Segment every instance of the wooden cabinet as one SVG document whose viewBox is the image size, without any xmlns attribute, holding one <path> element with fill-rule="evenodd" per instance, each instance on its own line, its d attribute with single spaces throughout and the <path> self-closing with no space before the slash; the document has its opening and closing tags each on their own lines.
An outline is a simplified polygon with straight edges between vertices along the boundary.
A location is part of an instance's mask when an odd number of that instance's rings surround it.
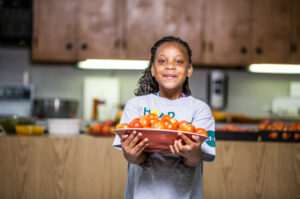
<svg viewBox="0 0 300 199">
<path fill-rule="evenodd" d="M 211 0 L 206 2 L 205 17 L 204 40 L 203 63 L 210 65 L 220 65 L 224 66 L 247 65 L 253 63 L 289 63 L 291 58 L 294 57 L 293 60 L 296 60 L 297 55 L 291 53 L 292 29 L 298 26 L 298 33 L 294 29 L 294 46 L 297 46 L 299 31 L 299 17 L 292 5 L 293 1 L 298 4 L 297 0 L 290 1 L 278 0 L 238 0 Z M 292 18 L 293 8 L 295 13 L 294 19 Z M 291 25 L 292 21 L 295 24 Z"/>
<path fill-rule="evenodd" d="M 108 1 L 100 0 L 78 0 L 78 12 L 77 25 L 78 29 L 77 33 L 79 46 L 77 60 L 82 60 L 96 58 L 111 59 L 116 58 L 114 59 L 120 58 L 120 51 L 121 49 L 119 45 L 120 39 L 122 35 L 120 29 L 121 25 L 120 16 L 122 13 L 119 0 L 112 0 Z"/>
<path fill-rule="evenodd" d="M 251 28 L 252 40 L 251 44 L 252 48 L 252 62 L 259 63 L 287 63 L 291 55 L 290 51 L 291 33 L 291 1 L 279 0 L 252 0 L 252 19 Z"/>
<path fill-rule="evenodd" d="M 150 59 L 150 50 L 155 41 L 167 35 L 179 36 L 188 42 L 193 52 L 192 61 L 197 64 L 216 66 L 244 66 L 254 63 L 268 62 L 273 63 L 300 63 L 300 33 L 299 0 L 288 1 L 280 0 L 190 0 L 185 1 L 179 0 L 150 0 L 146 1 L 140 0 L 131 0 L 127 1 L 119 0 L 35 0 L 34 5 L 34 21 L 32 51 L 32 59 L 37 61 L 73 62 L 91 58 L 114 59 Z"/>
<path fill-rule="evenodd" d="M 250 55 L 251 28 L 249 24 L 251 23 L 251 0 L 208 0 L 203 11 L 205 12 L 204 23 L 203 54 L 203 63 L 209 65 L 221 65 L 225 66 L 230 65 L 244 65 L 250 63 L 251 56 Z"/>
<path fill-rule="evenodd" d="M 77 44 L 76 43 L 76 19 L 76 10 L 77 6 L 76 1 L 70 0 L 35 0 L 33 6 L 33 26 L 32 49 L 32 59 L 35 61 L 49 61 L 66 62 L 70 62 L 75 61 Z"/>
<path fill-rule="evenodd" d="M 127 59 L 150 59 L 150 51 L 155 42 L 165 36 L 173 35 L 187 41 L 192 49 L 194 62 L 200 62 L 201 46 L 202 22 L 202 11 L 203 0 L 189 0 L 184 3 L 180 0 L 145 1 L 141 0 L 129 0 L 127 4 L 125 27 L 125 35 L 124 39 L 126 43 L 125 51 Z"/>
<path fill-rule="evenodd" d="M 298 0 L 292 0 L 292 4 L 291 7 L 292 11 L 292 15 L 291 20 L 292 18 L 291 25 L 291 41 L 290 50 L 291 52 L 290 63 L 300 63 L 300 1 Z"/>
</svg>

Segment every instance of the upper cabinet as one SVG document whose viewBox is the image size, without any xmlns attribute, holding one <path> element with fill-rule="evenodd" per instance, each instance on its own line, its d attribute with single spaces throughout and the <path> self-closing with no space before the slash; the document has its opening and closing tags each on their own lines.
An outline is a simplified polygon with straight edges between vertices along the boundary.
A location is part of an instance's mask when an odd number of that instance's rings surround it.
<svg viewBox="0 0 300 199">
<path fill-rule="evenodd" d="M 80 60 L 100 58 L 107 59 L 115 59 L 120 58 L 120 43 L 121 33 L 120 29 L 121 25 L 120 16 L 118 16 L 122 14 L 121 6 L 118 4 L 122 2 L 118 0 L 78 0 L 78 15 L 75 19 L 77 26 L 77 32 L 73 33 L 78 37 L 78 52 L 77 59 Z"/>
<path fill-rule="evenodd" d="M 35 0 L 33 6 L 33 24 L 32 47 L 32 59 L 35 61 L 47 61 L 66 62 L 70 62 L 75 61 L 76 57 L 76 35 L 74 34 L 76 31 L 76 13 L 77 4 L 76 1 L 70 0 Z"/>
<path fill-rule="evenodd" d="M 204 35 L 202 43 L 203 49 L 203 63 L 209 65 L 244 65 L 250 63 L 251 56 L 249 52 L 251 49 L 251 26 L 249 25 L 251 22 L 251 0 L 210 0 L 206 2 L 204 12 L 205 14 L 203 24 L 204 22 Z"/>
<path fill-rule="evenodd" d="M 34 61 L 73 62 L 92 58 L 113 59 L 145 59 L 149 60 L 151 48 L 156 41 L 164 36 L 171 35 L 178 36 L 187 41 L 192 49 L 192 61 L 197 64 L 216 66 L 241 66 L 253 63 L 269 62 L 274 63 L 300 63 L 300 33 L 299 0 L 208 0 L 163 0 L 159 1 L 153 0 L 52 0 L 34 0 L 34 21 L 32 47 L 32 57 Z"/>
<path fill-rule="evenodd" d="M 252 18 L 251 29 L 252 37 L 251 41 L 252 49 L 251 48 L 252 56 L 252 62 L 259 63 L 267 62 L 268 63 L 287 63 L 289 60 L 290 54 L 290 50 L 291 22 L 291 1 L 281 0 L 252 0 Z"/>
</svg>

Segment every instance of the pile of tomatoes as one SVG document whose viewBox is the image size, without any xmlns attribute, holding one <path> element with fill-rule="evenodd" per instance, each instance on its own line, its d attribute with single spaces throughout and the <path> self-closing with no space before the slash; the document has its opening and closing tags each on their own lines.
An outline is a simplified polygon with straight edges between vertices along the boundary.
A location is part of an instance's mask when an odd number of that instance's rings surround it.
<svg viewBox="0 0 300 199">
<path fill-rule="evenodd" d="M 157 114 L 153 113 L 150 113 L 150 114 L 133 119 L 129 124 L 125 123 L 120 124 L 116 126 L 116 129 L 137 128 L 152 128 L 157 129 L 174 130 L 188 132 L 196 133 L 207 136 L 207 131 L 203 128 L 196 128 L 191 124 L 184 120 L 178 122 L 178 120 L 174 118 L 172 118 L 168 115 L 163 115 L 161 119 L 159 119 Z"/>
</svg>

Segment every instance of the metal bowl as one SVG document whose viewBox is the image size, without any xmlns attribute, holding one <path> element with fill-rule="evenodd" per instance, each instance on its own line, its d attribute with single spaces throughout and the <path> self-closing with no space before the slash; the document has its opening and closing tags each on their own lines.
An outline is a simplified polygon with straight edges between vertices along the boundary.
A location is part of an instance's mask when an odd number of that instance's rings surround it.
<svg viewBox="0 0 300 199">
<path fill-rule="evenodd" d="M 32 113 L 33 116 L 41 119 L 50 118 L 73 118 L 77 117 L 77 114 L 79 103 L 77 100 L 73 100 L 54 98 L 47 98 L 45 99 L 35 99 L 34 102 L 33 106 Z"/>
</svg>

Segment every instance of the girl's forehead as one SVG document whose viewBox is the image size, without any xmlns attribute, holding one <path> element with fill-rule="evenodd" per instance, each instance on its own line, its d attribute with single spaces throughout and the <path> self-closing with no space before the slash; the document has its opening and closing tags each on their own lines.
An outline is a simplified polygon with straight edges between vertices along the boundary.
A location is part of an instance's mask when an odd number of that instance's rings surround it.
<svg viewBox="0 0 300 199">
<path fill-rule="evenodd" d="M 180 54 L 184 56 L 187 56 L 187 51 L 184 46 L 183 46 L 180 44 L 176 42 L 166 42 L 162 44 L 157 48 L 157 50 L 156 54 L 158 55 L 162 55 L 168 53 L 175 53 Z"/>
</svg>

